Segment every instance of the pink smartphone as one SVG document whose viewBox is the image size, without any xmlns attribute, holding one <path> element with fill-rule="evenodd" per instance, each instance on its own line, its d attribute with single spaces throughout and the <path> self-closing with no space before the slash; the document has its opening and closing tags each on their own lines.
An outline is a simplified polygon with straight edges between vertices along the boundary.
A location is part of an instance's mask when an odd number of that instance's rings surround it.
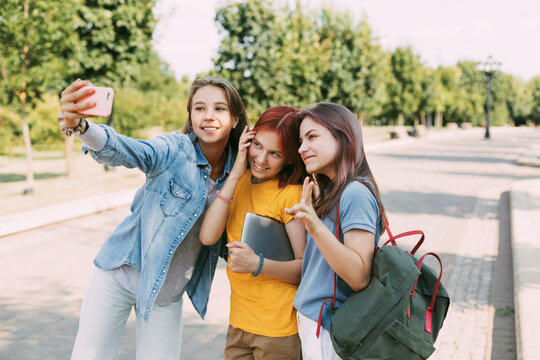
<svg viewBox="0 0 540 360">
<path fill-rule="evenodd" d="M 114 96 L 114 92 L 112 88 L 92 86 L 87 86 L 80 88 L 83 89 L 92 88 L 95 90 L 94 94 L 78 99 L 75 103 L 86 102 L 94 102 L 97 104 L 93 107 L 85 110 L 81 110 L 77 112 L 79 113 L 94 116 L 108 117 L 111 114 Z"/>
</svg>

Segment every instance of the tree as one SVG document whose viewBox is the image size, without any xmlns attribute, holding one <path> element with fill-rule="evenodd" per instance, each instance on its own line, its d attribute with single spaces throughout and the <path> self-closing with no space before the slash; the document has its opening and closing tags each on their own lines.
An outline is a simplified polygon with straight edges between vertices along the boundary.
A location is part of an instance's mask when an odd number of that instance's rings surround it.
<svg viewBox="0 0 540 360">
<path fill-rule="evenodd" d="M 224 36 L 218 51 L 218 56 L 214 61 L 216 73 L 231 80 L 238 88 L 252 118 L 271 106 L 282 104 L 293 104 L 299 108 L 322 100 L 342 103 L 362 118 L 376 115 L 381 112 L 381 106 L 384 95 L 384 83 L 386 56 L 374 39 L 370 28 L 365 19 L 356 25 L 348 15 L 325 9 L 318 11 L 305 11 L 298 0 L 293 8 L 273 8 L 270 2 L 265 0 L 249 0 L 244 2 L 231 3 L 217 10 L 216 23 Z"/>
<path fill-rule="evenodd" d="M 217 56 L 214 60 L 214 64 L 217 74 L 231 81 L 237 88 L 249 112 L 250 117 L 265 110 L 273 99 L 272 93 L 273 81 L 276 76 L 275 72 L 270 71 L 279 60 L 279 51 L 275 40 L 276 16 L 269 1 L 249 0 L 245 2 L 229 3 L 216 11 L 215 21 L 218 27 L 219 32 L 224 34 L 223 39 L 219 47 Z M 279 74 L 281 78 L 284 74 Z"/>
<path fill-rule="evenodd" d="M 448 104 L 446 117 L 449 122 L 454 122 L 459 124 L 465 122 L 469 122 L 478 125 L 483 121 L 484 115 L 484 106 L 486 95 L 486 85 L 483 74 L 478 70 L 476 62 L 470 61 L 459 61 L 456 66 L 458 81 L 453 91 L 453 101 Z"/>
<path fill-rule="evenodd" d="M 148 62 L 151 55 L 151 40 L 156 20 L 151 12 L 156 0 L 135 0 L 131 1 L 119 0 L 80 0 L 75 7 L 74 32 L 76 39 L 75 45 L 66 56 L 68 63 L 68 70 L 65 74 L 62 89 L 76 78 L 86 79 L 101 86 L 118 87 L 133 79 L 139 72 L 139 65 Z M 73 144 L 73 137 L 65 138 L 65 148 L 68 176 L 71 172 L 71 155 Z M 109 125 L 113 125 L 114 112 L 108 119 Z M 106 171 L 110 168 L 105 166 Z"/>
<path fill-rule="evenodd" d="M 387 106 L 389 114 L 397 117 L 398 126 L 404 126 L 404 116 L 412 117 L 416 112 L 420 103 L 421 91 L 421 76 L 422 66 L 418 56 L 414 54 L 411 48 L 398 48 L 390 55 L 390 71 L 391 75 L 388 85 L 388 92 L 389 100 Z"/>
<path fill-rule="evenodd" d="M 177 130 L 181 128 L 187 118 L 186 103 L 190 82 L 186 77 L 179 84 L 167 66 L 153 53 L 148 63 L 140 65 L 138 72 L 134 74 L 134 79 L 126 82 L 124 86 L 117 88 L 115 99 L 115 125 L 123 134 L 133 137 L 145 137 L 147 129 L 152 127 L 161 130 Z"/>
<path fill-rule="evenodd" d="M 34 106 L 41 98 L 47 87 L 54 83 L 58 83 L 60 79 L 61 69 L 64 63 L 63 57 L 58 55 L 65 53 L 73 44 L 72 28 L 73 24 L 70 16 L 72 9 L 72 2 L 65 0 L 53 2 L 45 0 L 3 0 L 0 4 L 0 44 L 0 68 L 1 80 L 7 93 L 7 102 L 13 105 L 18 104 L 25 147 L 27 163 L 27 180 L 24 194 L 32 194 L 34 181 L 32 166 L 32 148 L 27 115 L 29 107 Z"/>
<path fill-rule="evenodd" d="M 319 75 L 322 79 L 321 95 L 324 100 L 341 103 L 357 115 L 360 119 L 369 118 L 380 114 L 385 96 L 385 79 L 388 61 L 385 54 L 372 35 L 372 31 L 365 18 L 356 24 L 349 15 L 332 11 L 328 9 L 323 9 L 316 23 L 320 23 L 318 30 L 321 46 L 329 56 L 323 57 L 319 55 L 317 64 L 324 69 Z M 320 65 L 328 63 L 327 69 Z"/>
<path fill-rule="evenodd" d="M 90 80 L 103 86 L 118 86 L 133 78 L 137 74 L 139 65 L 148 62 L 151 55 L 151 45 L 152 35 L 156 22 L 152 10 L 156 0 L 81 0 L 75 10 L 75 22 L 74 27 L 77 41 L 70 58 L 70 75 Z"/>
<path fill-rule="evenodd" d="M 525 83 L 524 83 L 513 76 L 508 74 L 503 74 L 505 87 L 504 91 L 507 95 L 505 99 L 505 103 L 512 123 L 517 126 L 526 124 L 531 114 L 532 106 L 532 98 Z"/>
<path fill-rule="evenodd" d="M 531 101 L 531 107 L 530 118 L 536 125 L 540 125 L 540 76 L 537 76 L 529 81 L 527 85 L 527 91 L 529 92 Z"/>
<path fill-rule="evenodd" d="M 459 82 L 459 72 L 456 66 L 452 67 L 438 67 L 435 72 L 436 76 L 436 90 L 438 94 L 434 101 L 435 109 L 435 127 L 439 128 L 443 126 L 444 115 L 454 102 Z"/>
<path fill-rule="evenodd" d="M 439 94 L 437 90 L 437 80 L 436 75 L 434 70 L 430 68 L 424 68 L 422 72 L 420 84 L 421 90 L 420 97 L 420 101 L 418 107 L 418 111 L 420 119 L 420 123 L 423 127 L 427 125 L 426 120 L 426 114 L 432 113 L 435 109 L 435 105 Z"/>
</svg>

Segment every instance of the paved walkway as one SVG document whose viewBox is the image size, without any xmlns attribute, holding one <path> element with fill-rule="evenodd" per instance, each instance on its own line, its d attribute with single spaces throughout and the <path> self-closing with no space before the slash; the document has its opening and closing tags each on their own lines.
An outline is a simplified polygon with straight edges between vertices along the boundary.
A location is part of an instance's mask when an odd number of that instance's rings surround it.
<svg viewBox="0 0 540 360">
<path fill-rule="evenodd" d="M 540 175 L 540 169 L 515 166 L 515 160 L 526 144 L 540 139 L 538 131 L 524 134 L 523 129 L 494 129 L 492 142 L 481 141 L 481 131 L 466 131 L 455 137 L 428 139 L 391 146 L 373 146 L 368 149 L 368 158 L 379 183 L 394 233 L 417 228 L 423 229 L 427 236 L 423 251 L 436 251 L 442 256 L 445 268 L 444 282 L 452 297 L 452 305 L 437 345 L 435 359 L 532 359 L 538 354 L 532 326 L 537 326 L 540 318 L 527 310 L 540 304 L 535 292 L 539 287 L 538 249 L 539 233 L 513 233 L 513 256 L 529 255 L 516 263 L 523 267 L 516 276 L 516 314 L 518 329 L 514 327 L 514 299 L 510 233 L 510 197 L 517 192 L 525 195 L 529 202 L 519 201 L 517 206 L 527 214 L 533 213 L 533 223 L 539 225 L 540 188 L 532 187 L 536 194 L 530 195 L 531 185 L 520 181 L 534 182 Z M 76 331 L 80 302 L 92 269 L 91 260 L 106 237 L 129 211 L 126 205 L 112 210 L 0 238 L 0 359 L 55 359 L 68 358 Z M 189 301 L 185 301 L 184 314 L 183 359 L 222 359 L 228 313 L 228 282 L 225 274 L 224 263 L 220 263 L 213 286 L 207 319 L 203 321 L 197 317 Z M 134 359 L 134 323 L 130 318 L 121 349 L 120 359 Z M 529 239 L 525 247 L 518 244 L 522 238 Z M 512 220 L 526 218 L 512 214 Z M 519 229 L 527 229 L 529 225 L 519 224 Z M 516 350 L 516 332 L 519 345 Z"/>
</svg>

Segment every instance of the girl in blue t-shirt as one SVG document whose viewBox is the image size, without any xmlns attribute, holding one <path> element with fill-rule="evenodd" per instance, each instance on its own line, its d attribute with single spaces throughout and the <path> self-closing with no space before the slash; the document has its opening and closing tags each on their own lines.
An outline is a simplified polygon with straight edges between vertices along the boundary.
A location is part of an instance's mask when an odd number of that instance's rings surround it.
<svg viewBox="0 0 540 360">
<path fill-rule="evenodd" d="M 373 254 L 381 233 L 380 216 L 384 211 L 377 187 L 365 156 L 360 125 L 354 114 L 345 107 L 334 103 L 319 103 L 302 111 L 298 119 L 300 144 L 299 151 L 311 177 L 304 179 L 302 201 L 286 211 L 306 227 L 308 234 L 302 269 L 302 278 L 294 303 L 297 310 L 299 332 L 304 360 L 317 359 L 339 359 L 333 348 L 328 331 L 332 315 L 330 302 L 321 309 L 323 302 L 334 295 L 334 272 L 338 277 L 336 292 L 335 307 L 339 307 L 352 292 L 364 289 L 369 284 Z M 339 239 L 336 238 L 337 209 L 339 209 Z M 320 315 L 322 327 L 320 334 L 317 324 Z"/>
</svg>

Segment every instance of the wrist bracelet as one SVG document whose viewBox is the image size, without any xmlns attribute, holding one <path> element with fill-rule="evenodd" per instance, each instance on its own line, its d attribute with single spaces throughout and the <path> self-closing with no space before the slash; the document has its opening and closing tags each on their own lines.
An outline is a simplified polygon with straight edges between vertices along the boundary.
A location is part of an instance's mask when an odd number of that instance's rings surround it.
<svg viewBox="0 0 540 360">
<path fill-rule="evenodd" d="M 232 203 L 234 199 L 233 197 L 229 198 L 226 197 L 222 195 L 220 191 L 218 189 L 216 192 L 216 196 L 222 200 L 228 203 Z"/>
<path fill-rule="evenodd" d="M 259 264 L 257 269 L 253 274 L 252 272 L 253 277 L 257 277 L 259 274 L 262 268 L 263 264 L 264 258 L 262 253 L 259 253 L 258 255 L 260 258 Z"/>
</svg>

